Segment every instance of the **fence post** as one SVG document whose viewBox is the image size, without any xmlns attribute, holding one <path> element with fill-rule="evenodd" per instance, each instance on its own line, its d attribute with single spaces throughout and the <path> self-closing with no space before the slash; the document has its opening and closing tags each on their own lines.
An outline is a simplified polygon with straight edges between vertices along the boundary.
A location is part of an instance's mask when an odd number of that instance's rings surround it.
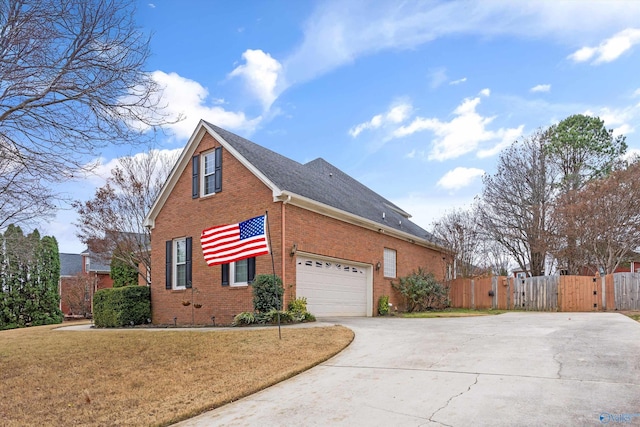
<svg viewBox="0 0 640 427">
<path fill-rule="evenodd" d="M 477 308 L 475 306 L 475 280 L 473 279 L 471 279 L 471 308 L 473 309 Z"/>
</svg>

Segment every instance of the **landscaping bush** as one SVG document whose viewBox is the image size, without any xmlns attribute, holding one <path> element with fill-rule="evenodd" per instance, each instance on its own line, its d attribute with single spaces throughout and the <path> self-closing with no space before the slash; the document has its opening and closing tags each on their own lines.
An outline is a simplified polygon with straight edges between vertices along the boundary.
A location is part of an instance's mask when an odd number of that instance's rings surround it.
<svg viewBox="0 0 640 427">
<path fill-rule="evenodd" d="M 306 310 L 306 298 L 302 297 L 289 302 L 287 311 L 280 311 L 273 309 L 263 312 L 243 312 L 235 316 L 232 326 L 238 326 L 256 324 L 277 324 L 279 312 L 280 316 L 280 323 L 284 324 L 289 323 L 312 322 L 316 320 L 314 316 Z"/>
<path fill-rule="evenodd" d="M 146 323 L 151 316 L 150 295 L 150 288 L 143 286 L 126 286 L 126 287 L 103 289 L 96 292 L 94 296 L 94 322 L 96 327 L 118 327 L 138 325 Z"/>
<path fill-rule="evenodd" d="M 233 322 L 232 321 L 232 326 L 248 325 L 256 323 L 256 318 L 253 312 L 242 312 L 235 316 Z"/>
<path fill-rule="evenodd" d="M 392 282 L 393 288 L 399 291 L 406 301 L 406 310 L 409 312 L 431 309 L 440 309 L 448 307 L 449 303 L 447 288 L 442 284 L 438 283 L 433 273 L 427 272 L 420 267 L 417 272 L 413 272 L 408 276 L 399 278 L 399 283 Z"/>
<path fill-rule="evenodd" d="M 289 302 L 288 307 L 288 312 L 291 316 L 294 322 L 302 322 L 315 321 L 315 317 L 307 311 L 307 301 L 305 297 L 301 297 L 293 300 Z"/>
<path fill-rule="evenodd" d="M 378 313 L 383 316 L 388 314 L 389 312 L 389 296 L 385 295 L 383 295 L 379 298 L 378 305 Z"/>
<path fill-rule="evenodd" d="M 253 303 L 255 311 L 265 313 L 273 309 L 281 309 L 282 305 L 281 303 L 284 292 L 281 279 L 277 276 L 270 275 L 261 274 L 256 276 L 252 284 L 253 290 Z"/>
</svg>

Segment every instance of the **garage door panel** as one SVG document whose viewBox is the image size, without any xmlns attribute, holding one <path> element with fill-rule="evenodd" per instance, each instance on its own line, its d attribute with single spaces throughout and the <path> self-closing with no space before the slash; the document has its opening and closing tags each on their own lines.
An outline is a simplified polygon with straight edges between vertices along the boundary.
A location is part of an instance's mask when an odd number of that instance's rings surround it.
<svg viewBox="0 0 640 427">
<path fill-rule="evenodd" d="M 296 278 L 297 296 L 306 298 L 308 310 L 316 316 L 367 316 L 367 288 L 368 282 L 366 268 L 351 264 L 347 262 L 332 262 L 309 257 L 299 256 L 297 260 Z"/>
</svg>

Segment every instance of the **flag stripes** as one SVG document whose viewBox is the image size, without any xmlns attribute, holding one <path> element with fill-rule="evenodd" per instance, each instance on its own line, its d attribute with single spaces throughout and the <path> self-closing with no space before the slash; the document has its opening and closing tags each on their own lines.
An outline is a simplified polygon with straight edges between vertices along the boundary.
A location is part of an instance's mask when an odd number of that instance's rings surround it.
<svg viewBox="0 0 640 427">
<path fill-rule="evenodd" d="M 210 266 L 238 261 L 244 259 L 261 255 L 269 254 L 269 248 L 265 230 L 266 216 L 262 215 L 236 224 L 215 226 L 202 231 L 201 238 L 203 253 L 206 262 Z"/>
</svg>

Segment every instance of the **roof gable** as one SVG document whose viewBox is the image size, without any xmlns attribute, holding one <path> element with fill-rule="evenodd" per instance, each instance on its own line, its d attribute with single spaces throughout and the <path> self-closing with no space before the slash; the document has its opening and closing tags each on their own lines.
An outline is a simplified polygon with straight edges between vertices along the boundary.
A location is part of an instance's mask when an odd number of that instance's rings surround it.
<svg viewBox="0 0 640 427">
<path fill-rule="evenodd" d="M 299 198 L 305 203 L 304 207 L 317 206 L 324 212 L 331 210 L 344 215 L 355 217 L 357 223 L 365 224 L 380 231 L 386 230 L 395 231 L 411 240 L 416 239 L 437 247 L 436 239 L 429 233 L 409 220 L 410 215 L 397 206 L 321 158 L 302 164 L 219 127 L 201 120 L 196 130 L 190 139 L 147 218 L 146 225 L 152 227 L 156 217 L 178 178 L 186 168 L 204 132 L 209 132 L 226 149 L 271 189 L 275 200 L 290 200 L 292 196 Z"/>
</svg>

